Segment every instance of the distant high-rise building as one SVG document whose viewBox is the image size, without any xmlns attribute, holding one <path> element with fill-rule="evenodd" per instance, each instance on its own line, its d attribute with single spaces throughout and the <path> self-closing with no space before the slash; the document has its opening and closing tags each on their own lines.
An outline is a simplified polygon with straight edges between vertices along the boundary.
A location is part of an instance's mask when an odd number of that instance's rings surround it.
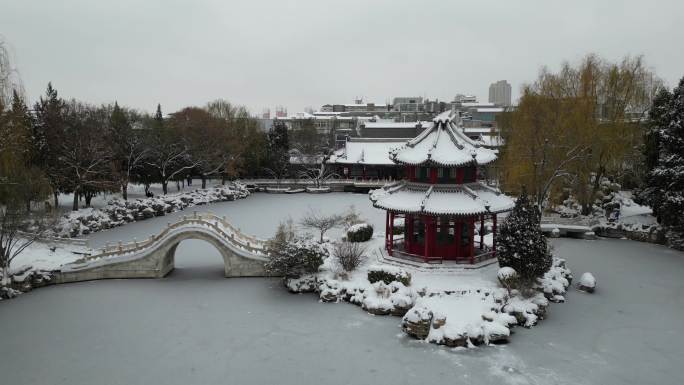
<svg viewBox="0 0 684 385">
<path fill-rule="evenodd" d="M 477 103 L 477 97 L 473 95 L 471 95 L 457 94 L 454 99 L 454 102 L 459 103 Z"/>
<path fill-rule="evenodd" d="M 489 88 L 489 102 L 494 103 L 501 106 L 511 106 L 511 85 L 505 80 L 501 80 L 491 84 Z"/>
<path fill-rule="evenodd" d="M 271 113 L 270 108 L 264 108 L 262 111 L 262 119 L 270 119 L 271 117 Z"/>
</svg>

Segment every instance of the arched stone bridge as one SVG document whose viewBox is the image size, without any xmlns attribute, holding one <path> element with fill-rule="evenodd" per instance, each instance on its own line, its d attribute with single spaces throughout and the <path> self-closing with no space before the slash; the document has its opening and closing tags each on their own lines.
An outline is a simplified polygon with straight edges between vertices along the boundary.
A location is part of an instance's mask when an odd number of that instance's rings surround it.
<svg viewBox="0 0 684 385">
<path fill-rule="evenodd" d="M 223 258 L 226 277 L 266 276 L 263 264 L 267 259 L 266 241 L 246 235 L 226 221 L 225 217 L 219 217 L 212 214 L 199 214 L 195 213 L 191 216 L 184 216 L 178 221 L 170 224 L 158 234 L 140 242 L 136 241 L 126 244 L 108 245 L 99 252 L 63 266 L 56 274 L 56 283 L 61 283 L 100 279 L 119 278 L 158 278 L 166 276 L 174 267 L 175 252 L 179 243 L 188 239 L 201 239 L 211 244 L 219 251 Z"/>
</svg>

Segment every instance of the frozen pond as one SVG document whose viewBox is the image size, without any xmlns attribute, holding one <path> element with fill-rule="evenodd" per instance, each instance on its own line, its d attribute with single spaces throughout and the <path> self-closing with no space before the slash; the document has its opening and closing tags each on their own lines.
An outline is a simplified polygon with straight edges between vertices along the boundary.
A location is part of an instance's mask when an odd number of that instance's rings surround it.
<svg viewBox="0 0 684 385">
<path fill-rule="evenodd" d="M 3 332 L 0 372 L 3 384 L 272 384 L 388 384 L 446 383 L 485 384 L 681 384 L 680 359 L 684 344 L 681 328 L 684 317 L 684 254 L 663 247 L 623 240 L 590 241 L 554 239 L 556 254 L 567 259 L 577 278 L 583 271 L 592 271 L 598 279 L 597 294 L 589 295 L 570 290 L 565 304 L 551 305 L 549 318 L 530 330 L 516 328 L 510 345 L 469 350 L 454 350 L 413 341 L 400 333 L 398 318 L 371 316 L 351 304 L 319 304 L 312 295 L 292 295 L 284 291 L 274 279 L 224 279 L 221 257 L 211 246 L 200 241 L 185 241 L 178 247 L 175 271 L 166 279 L 83 282 L 40 289 L 0 304 L 0 322 Z M 371 208 L 365 195 L 343 194 L 290 196 L 258 194 L 242 200 L 197 208 L 228 216 L 245 231 L 263 237 L 271 236 L 278 222 L 290 215 L 295 219 L 310 206 L 326 212 L 338 212 L 352 203 L 382 230 L 384 213 Z M 141 238 L 162 228 L 168 219 L 159 218 L 92 235 L 93 243 Z"/>
<path fill-rule="evenodd" d="M 215 203 L 208 206 L 196 206 L 182 211 L 140 222 L 129 224 L 123 227 L 93 234 L 89 238 L 92 247 L 98 247 L 107 242 L 127 241 L 135 237 L 141 239 L 162 230 L 167 223 L 175 221 L 179 217 L 185 215 L 192 215 L 193 211 L 202 212 L 209 211 L 220 216 L 226 216 L 228 221 L 241 228 L 244 233 L 263 238 L 269 238 L 273 236 L 279 223 L 291 219 L 296 223 L 310 210 L 328 215 L 345 212 L 352 206 L 377 229 L 384 232 L 385 212 L 372 207 L 367 194 L 339 193 L 317 194 L 278 194 L 256 193 L 243 200 Z M 339 231 L 331 231 L 330 235 L 340 235 Z"/>
</svg>

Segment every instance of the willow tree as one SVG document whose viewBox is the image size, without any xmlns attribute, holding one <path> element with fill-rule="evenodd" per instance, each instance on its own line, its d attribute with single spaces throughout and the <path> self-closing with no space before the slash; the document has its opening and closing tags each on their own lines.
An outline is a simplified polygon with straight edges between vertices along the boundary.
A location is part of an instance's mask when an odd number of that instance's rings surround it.
<svg viewBox="0 0 684 385">
<path fill-rule="evenodd" d="M 589 212 L 599 190 L 601 178 L 606 176 L 619 178 L 643 162 L 638 148 L 643 136 L 642 124 L 651 101 L 662 83 L 647 68 L 641 57 L 625 57 L 620 63 L 610 63 L 594 55 L 589 55 L 578 65 L 574 66 L 566 62 L 556 74 L 544 68 L 535 82 L 524 87 L 518 108 L 504 115 L 500 121 L 503 136 L 506 143 L 501 162 L 503 183 L 508 190 L 515 190 L 524 185 L 534 195 L 538 206 L 543 209 L 548 198 L 564 188 L 571 190 L 581 203 L 585 213 Z"/>
<path fill-rule="evenodd" d="M 0 102 L 6 107 L 10 105 L 12 101 L 13 94 L 16 90 L 19 94 L 23 94 L 23 86 L 17 70 L 12 64 L 9 50 L 5 41 L 3 41 L 0 35 Z"/>
<path fill-rule="evenodd" d="M 18 93 L 14 92 L 11 109 L 6 107 L 0 98 L 0 287 L 8 285 L 11 281 L 10 267 L 13 260 L 24 250 L 38 238 L 45 229 L 45 222 L 43 217 L 30 214 L 30 201 L 45 199 L 49 194 L 50 190 L 47 181 L 40 170 L 30 164 L 29 152 L 30 143 L 27 110 L 23 100 Z"/>
</svg>

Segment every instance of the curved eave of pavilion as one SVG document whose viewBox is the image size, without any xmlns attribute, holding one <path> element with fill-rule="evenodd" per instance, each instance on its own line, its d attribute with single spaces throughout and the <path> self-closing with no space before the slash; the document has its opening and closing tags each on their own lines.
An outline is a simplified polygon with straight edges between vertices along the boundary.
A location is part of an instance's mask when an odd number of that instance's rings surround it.
<svg viewBox="0 0 684 385">
<path fill-rule="evenodd" d="M 399 159 L 395 154 L 390 154 L 390 159 L 397 164 L 410 166 L 435 167 L 463 167 L 472 164 L 480 166 L 490 164 L 496 160 L 497 156 L 493 154 L 487 157 L 478 155 L 475 159 L 471 158 L 460 161 L 442 161 L 427 157 L 425 159 L 418 161 L 412 161 Z"/>
<path fill-rule="evenodd" d="M 460 185 L 432 185 L 420 183 L 395 182 L 377 190 L 372 191 L 370 195 L 374 207 L 402 214 L 418 214 L 434 216 L 449 216 L 462 217 L 501 213 L 512 209 L 514 205 L 513 199 L 503 194 L 498 190 L 478 182 Z"/>
<path fill-rule="evenodd" d="M 497 159 L 497 151 L 482 147 L 480 143 L 471 139 L 465 135 L 454 120 L 460 123 L 460 118 L 449 111 L 437 116 L 433 121 L 432 126 L 422 132 L 403 146 L 390 151 L 390 158 L 398 164 L 417 166 L 431 166 L 454 167 L 464 166 L 469 164 L 482 165 L 490 164 Z"/>
</svg>

